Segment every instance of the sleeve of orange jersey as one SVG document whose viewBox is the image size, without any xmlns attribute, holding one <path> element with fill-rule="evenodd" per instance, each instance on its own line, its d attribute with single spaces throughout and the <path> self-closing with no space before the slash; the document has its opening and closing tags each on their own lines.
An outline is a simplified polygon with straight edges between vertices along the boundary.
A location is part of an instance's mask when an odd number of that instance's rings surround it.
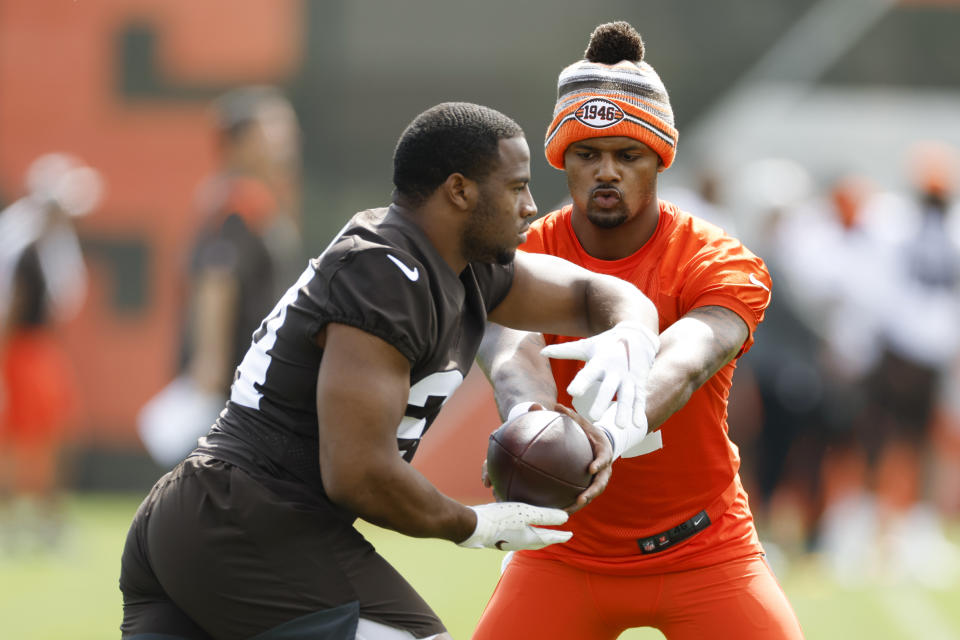
<svg viewBox="0 0 960 640">
<path fill-rule="evenodd" d="M 704 254 L 698 257 L 683 287 L 682 298 L 685 313 L 695 308 L 712 305 L 727 308 L 738 314 L 745 322 L 749 330 L 749 335 L 737 357 L 746 353 L 752 345 L 754 331 L 763 318 L 766 309 L 770 301 L 772 282 L 768 271 L 762 260 L 753 254 L 737 241 L 728 237 L 721 237 L 703 249 Z"/>
</svg>

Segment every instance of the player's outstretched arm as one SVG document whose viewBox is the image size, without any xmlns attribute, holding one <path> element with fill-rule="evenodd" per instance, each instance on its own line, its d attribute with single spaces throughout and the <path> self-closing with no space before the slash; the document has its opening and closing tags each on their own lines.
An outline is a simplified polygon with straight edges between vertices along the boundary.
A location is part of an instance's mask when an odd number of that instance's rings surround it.
<svg viewBox="0 0 960 640">
<path fill-rule="evenodd" d="M 692 310 L 669 327 L 661 335 L 661 347 L 650 371 L 646 411 L 650 431 L 658 428 L 672 415 L 686 404 L 693 392 L 736 356 L 749 336 L 748 327 L 742 318 L 732 310 L 718 306 L 704 306 Z"/>
<path fill-rule="evenodd" d="M 564 511 L 506 503 L 495 508 L 468 507 L 442 494 L 423 476 L 399 456 L 397 446 L 397 428 L 403 417 L 409 394 L 409 362 L 395 347 L 377 337 L 356 328 L 339 324 L 329 324 L 319 340 L 324 350 L 317 385 L 319 460 L 324 487 L 330 499 L 375 524 L 415 537 L 436 537 L 471 546 L 487 546 L 506 549 L 537 548 L 568 539 L 568 534 L 532 526 L 539 524 L 560 524 L 567 518 Z"/>
<path fill-rule="evenodd" d="M 537 403 L 545 407 L 551 406 L 557 400 L 557 387 L 551 371 L 548 359 L 539 352 L 546 346 L 542 333 L 513 330 L 491 322 L 486 325 L 484 337 L 477 355 L 477 363 L 492 385 L 501 419 L 506 421 L 512 409 L 522 403 Z"/>
<path fill-rule="evenodd" d="M 514 282 L 507 296 L 490 314 L 489 320 L 511 328 L 570 336 L 592 336 L 607 330 L 624 321 L 635 322 L 656 333 L 659 329 L 658 313 L 652 302 L 632 284 L 611 276 L 595 273 L 560 258 L 543 254 L 534 254 L 518 251 L 516 255 Z"/>
<path fill-rule="evenodd" d="M 435 537 L 458 541 L 466 539 L 474 529 L 476 519 L 468 508 L 442 494 L 424 477 L 400 457 L 397 446 L 397 428 L 403 417 L 409 394 L 410 363 L 396 348 L 376 336 L 347 325 L 331 324 L 326 327 L 322 345 L 324 349 L 317 382 L 317 402 L 319 437 L 319 462 L 325 491 L 332 500 L 372 523 L 416 537 Z"/>
<path fill-rule="evenodd" d="M 634 427 L 646 431 L 645 405 L 646 377 L 659 345 L 657 312 L 651 301 L 631 284 L 614 277 L 594 273 L 553 256 L 517 252 L 515 280 L 509 294 L 490 314 L 490 320 L 509 327 L 574 336 L 592 336 L 584 340 L 548 346 L 543 352 L 548 357 L 585 360 L 586 364 L 566 389 L 574 399 L 574 407 L 592 420 L 599 420 L 617 394 L 618 400 L 615 422 L 619 428 Z"/>
</svg>

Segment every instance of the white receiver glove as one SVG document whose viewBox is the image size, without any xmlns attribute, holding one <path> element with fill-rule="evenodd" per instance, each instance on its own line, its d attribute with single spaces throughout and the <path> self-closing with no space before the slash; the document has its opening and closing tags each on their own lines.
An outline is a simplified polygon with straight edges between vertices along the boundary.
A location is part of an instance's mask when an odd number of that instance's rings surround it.
<svg viewBox="0 0 960 640">
<path fill-rule="evenodd" d="M 513 406 L 508 413 L 505 422 L 509 422 L 522 414 L 527 413 L 533 405 L 538 403 L 531 401 L 524 401 L 526 402 L 521 402 Z"/>
<path fill-rule="evenodd" d="M 573 536 L 571 532 L 540 528 L 532 525 L 558 525 L 566 522 L 568 515 L 564 510 L 539 507 L 517 502 L 502 502 L 471 506 L 477 517 L 477 525 L 472 535 L 458 544 L 463 547 L 476 548 L 486 547 L 504 550 L 539 549 L 551 544 L 565 542 Z"/>
<path fill-rule="evenodd" d="M 642 425 L 636 425 L 632 428 L 626 429 L 617 428 L 615 424 L 615 415 L 617 411 L 616 403 L 610 406 L 599 420 L 595 422 L 595 426 L 603 430 L 611 441 L 613 450 L 612 461 L 622 457 L 634 457 L 643 453 L 641 445 L 648 433 L 648 426 L 645 414 Z"/>
<path fill-rule="evenodd" d="M 659 336 L 645 326 L 633 321 L 623 321 L 606 331 L 592 337 L 572 342 L 549 345 L 540 351 L 549 358 L 585 360 L 586 364 L 567 387 L 567 392 L 572 396 L 574 409 L 596 423 L 612 404 L 615 393 L 617 398 L 614 423 L 621 429 L 629 427 L 642 428 L 646 433 L 645 401 L 647 377 L 659 347 Z"/>
</svg>

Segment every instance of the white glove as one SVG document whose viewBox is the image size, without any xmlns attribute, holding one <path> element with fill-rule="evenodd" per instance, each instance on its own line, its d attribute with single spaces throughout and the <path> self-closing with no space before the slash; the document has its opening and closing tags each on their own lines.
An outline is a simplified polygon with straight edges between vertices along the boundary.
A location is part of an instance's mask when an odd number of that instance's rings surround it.
<svg viewBox="0 0 960 640">
<path fill-rule="evenodd" d="M 566 522 L 568 515 L 564 510 L 539 507 L 517 502 L 502 502 L 471 506 L 477 517 L 477 525 L 472 535 L 458 544 L 463 547 L 476 548 L 486 547 L 502 550 L 539 549 L 551 544 L 565 542 L 572 537 L 572 532 L 540 528 L 532 525 L 558 525 Z"/>
<path fill-rule="evenodd" d="M 615 421 L 615 416 L 617 409 L 616 405 L 611 405 L 600 419 L 594 424 L 606 433 L 612 444 L 612 461 L 622 457 L 628 458 L 643 454 L 641 444 L 647 435 L 648 427 L 645 414 L 642 426 L 638 425 L 627 429 L 616 428 Z"/>
<path fill-rule="evenodd" d="M 615 425 L 620 428 L 634 427 L 646 430 L 645 404 L 647 377 L 659 347 L 659 336 L 641 324 L 630 321 L 623 321 L 606 331 L 592 337 L 572 342 L 549 345 L 540 351 L 549 358 L 585 360 L 586 364 L 567 387 L 567 392 L 572 396 L 574 409 L 594 422 L 600 420 L 617 395 Z"/>
<path fill-rule="evenodd" d="M 528 412 L 532 406 L 539 403 L 531 401 L 526 401 L 517 404 L 512 407 L 508 413 L 505 422 L 509 422 L 520 415 Z"/>
</svg>

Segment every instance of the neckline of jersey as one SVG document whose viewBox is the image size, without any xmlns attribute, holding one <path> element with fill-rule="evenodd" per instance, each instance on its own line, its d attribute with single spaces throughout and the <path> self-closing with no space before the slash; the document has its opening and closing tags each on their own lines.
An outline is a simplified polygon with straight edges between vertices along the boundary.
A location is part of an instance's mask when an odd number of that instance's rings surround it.
<svg viewBox="0 0 960 640">
<path fill-rule="evenodd" d="M 650 238 L 635 252 L 623 258 L 608 260 L 595 257 L 589 254 L 583 247 L 572 226 L 572 204 L 565 206 L 560 213 L 564 227 L 569 235 L 572 244 L 576 252 L 581 265 L 587 268 L 609 274 L 633 269 L 638 263 L 642 262 L 655 244 L 662 231 L 667 225 L 666 219 L 669 215 L 664 201 L 659 200 L 659 216 L 657 226 Z"/>
<path fill-rule="evenodd" d="M 428 261 L 433 268 L 434 272 L 444 278 L 460 283 L 460 274 L 455 272 L 446 261 L 420 226 L 414 221 L 409 219 L 397 210 L 395 206 L 392 204 L 387 207 L 387 211 L 384 217 L 384 223 L 388 215 L 394 220 L 397 227 L 405 234 L 409 236 L 417 236 L 421 242 L 414 241 L 406 250 L 411 253 L 416 252 L 421 256 L 411 255 L 422 263 Z"/>
</svg>

